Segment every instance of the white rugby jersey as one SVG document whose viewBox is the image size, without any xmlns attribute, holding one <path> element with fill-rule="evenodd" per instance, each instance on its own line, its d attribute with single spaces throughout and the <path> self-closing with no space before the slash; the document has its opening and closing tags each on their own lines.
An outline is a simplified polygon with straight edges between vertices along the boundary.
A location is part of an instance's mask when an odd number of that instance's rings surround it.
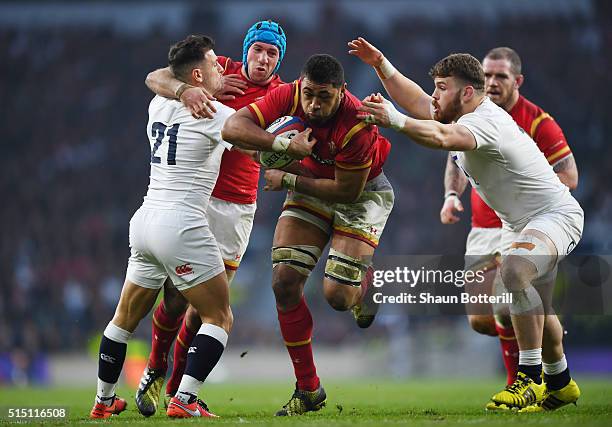
<svg viewBox="0 0 612 427">
<path fill-rule="evenodd" d="M 151 150 L 151 158 L 150 183 L 143 203 L 144 207 L 160 209 L 174 209 L 205 214 L 208 206 L 209 200 L 218 176 L 222 153 L 226 148 L 231 149 L 231 145 L 221 139 L 221 130 L 225 121 L 235 110 L 215 101 L 213 103 L 217 111 L 212 119 L 194 119 L 188 109 L 180 101 L 155 96 L 149 106 L 149 118 L 147 129 Z"/>
<path fill-rule="evenodd" d="M 468 128 L 474 136 L 477 144 L 476 150 L 461 152 L 453 152 L 452 156 L 456 163 L 468 177 L 471 183 L 482 198 L 500 217 L 505 227 L 514 230 L 519 230 L 534 216 L 572 198 L 567 187 L 562 183 L 532 139 L 521 129 L 507 112 L 486 97 L 476 110 L 461 117 L 456 123 Z"/>
</svg>

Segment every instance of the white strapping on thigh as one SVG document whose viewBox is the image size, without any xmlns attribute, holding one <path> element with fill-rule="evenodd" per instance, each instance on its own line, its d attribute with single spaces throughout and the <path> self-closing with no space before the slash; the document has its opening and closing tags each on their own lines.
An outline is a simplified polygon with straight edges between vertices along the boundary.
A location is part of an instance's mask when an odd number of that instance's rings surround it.
<svg viewBox="0 0 612 427">
<path fill-rule="evenodd" d="M 557 258 L 557 254 L 551 254 L 549 246 L 547 242 L 532 234 L 522 234 L 513 241 L 507 254 L 508 255 L 520 256 L 535 265 L 539 277 L 549 272 L 554 265 Z"/>
</svg>

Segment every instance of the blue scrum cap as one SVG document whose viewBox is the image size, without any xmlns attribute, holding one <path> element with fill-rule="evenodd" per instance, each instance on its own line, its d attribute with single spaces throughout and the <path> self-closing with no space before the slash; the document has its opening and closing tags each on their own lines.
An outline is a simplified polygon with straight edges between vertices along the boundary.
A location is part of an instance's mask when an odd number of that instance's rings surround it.
<svg viewBox="0 0 612 427">
<path fill-rule="evenodd" d="M 248 72 L 247 56 L 248 50 L 253 43 L 260 42 L 271 44 L 275 46 L 279 49 L 279 59 L 273 73 L 277 73 L 286 50 L 286 38 L 285 33 L 279 24 L 270 20 L 258 22 L 251 26 L 247 32 L 243 44 L 243 63 L 246 71 Z"/>
</svg>

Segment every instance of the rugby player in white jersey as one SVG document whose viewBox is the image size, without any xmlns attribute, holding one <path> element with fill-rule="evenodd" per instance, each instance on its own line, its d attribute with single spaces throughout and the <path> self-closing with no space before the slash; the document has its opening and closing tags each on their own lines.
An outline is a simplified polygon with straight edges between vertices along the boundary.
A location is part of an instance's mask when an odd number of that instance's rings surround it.
<svg viewBox="0 0 612 427">
<path fill-rule="evenodd" d="M 186 369 L 175 396 L 170 399 L 167 415 L 171 417 L 214 417 L 197 395 L 199 389 L 222 355 L 233 320 L 229 302 L 229 287 L 222 256 L 206 219 L 206 209 L 218 175 L 222 152 L 231 146 L 220 139 L 224 120 L 235 111 L 215 101 L 211 103 L 216 111 L 213 118 L 195 119 L 180 101 L 155 96 L 150 104 L 147 131 L 151 147 L 151 167 L 149 187 L 143 203 L 131 219 L 129 237 L 131 251 L 124 285 L 114 317 L 105 329 L 100 346 L 96 402 L 90 414 L 90 418 L 107 418 L 125 410 L 127 402 L 114 394 L 125 357 L 128 340 L 142 318 L 150 311 L 164 282 L 168 277 L 200 315 L 202 324 L 189 349 Z M 185 82 L 214 93 L 222 86 L 221 69 L 214 51 L 214 42 L 207 36 L 190 36 L 170 48 L 168 58 L 173 74 Z M 311 144 L 302 145 L 294 139 L 286 151 L 298 159 L 310 154 Z M 273 151 L 271 145 L 260 149 Z"/>
<path fill-rule="evenodd" d="M 397 71 L 381 52 L 364 39 L 349 41 L 349 52 L 374 68 L 390 96 L 411 114 L 412 118 L 397 111 L 393 105 L 379 94 L 371 95 L 363 104 L 361 117 L 367 122 L 389 127 L 408 136 L 416 143 L 430 148 L 450 151 L 457 165 L 461 168 L 484 201 L 497 213 L 503 223 L 502 246 L 504 250 L 500 271 L 502 283 L 512 297 L 510 311 L 519 346 L 519 371 L 515 382 L 491 398 L 491 403 L 502 409 L 517 409 L 526 412 L 556 409 L 578 399 L 580 391 L 570 376 L 562 345 L 562 328 L 556 315 L 545 309 L 542 297 L 548 297 L 555 280 L 558 262 L 573 250 L 582 235 L 584 214 L 580 206 L 559 179 L 531 138 L 521 130 L 509 114 L 486 97 L 484 86 L 484 73 L 480 61 L 468 54 L 453 54 L 439 61 L 430 72 L 435 84 L 432 96 L 427 95 L 417 84 Z M 543 366 L 546 381 L 541 380 Z"/>
</svg>

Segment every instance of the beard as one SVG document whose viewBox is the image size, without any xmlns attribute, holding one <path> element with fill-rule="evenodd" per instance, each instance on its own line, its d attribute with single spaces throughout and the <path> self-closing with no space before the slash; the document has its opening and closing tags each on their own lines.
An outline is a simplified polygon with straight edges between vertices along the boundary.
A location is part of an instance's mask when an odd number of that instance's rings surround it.
<svg viewBox="0 0 612 427">
<path fill-rule="evenodd" d="M 455 97 L 452 101 L 445 109 L 441 109 L 435 114 L 434 119 L 444 124 L 449 124 L 457 120 L 461 113 L 461 95 L 459 91 L 455 96 Z"/>
</svg>

